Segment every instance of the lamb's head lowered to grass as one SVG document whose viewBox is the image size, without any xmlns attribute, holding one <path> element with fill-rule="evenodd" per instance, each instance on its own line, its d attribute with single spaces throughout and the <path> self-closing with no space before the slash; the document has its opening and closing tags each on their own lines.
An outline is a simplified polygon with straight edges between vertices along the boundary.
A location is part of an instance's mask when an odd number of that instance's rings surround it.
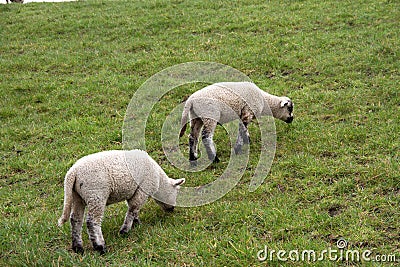
<svg viewBox="0 0 400 267">
<path fill-rule="evenodd" d="M 280 107 L 281 108 L 277 108 L 275 107 L 272 109 L 271 110 L 273 114 L 274 118 L 280 119 L 281 120 L 287 123 L 291 123 L 292 122 L 294 118 L 293 113 L 293 109 L 294 105 L 292 101 L 287 97 L 279 97 L 277 98 L 281 100 L 278 100 Z"/>
<path fill-rule="evenodd" d="M 293 112 L 293 102 L 287 97 L 283 96 L 281 97 L 269 94 L 257 87 L 254 83 L 246 82 L 225 82 L 210 85 L 194 93 L 187 100 L 182 114 L 180 138 L 184 135 L 188 121 L 190 120 L 191 129 L 189 137 L 189 159 L 192 165 L 195 165 L 198 158 L 197 146 L 200 132 L 209 159 L 215 162 L 219 162 L 213 140 L 213 135 L 217 124 L 222 124 L 236 119 L 240 119 L 239 126 L 239 132 L 235 147 L 235 152 L 240 154 L 243 144 L 249 143 L 249 138 L 248 125 L 253 119 L 261 116 L 270 115 L 287 123 L 291 123 L 294 117 Z"/>
</svg>

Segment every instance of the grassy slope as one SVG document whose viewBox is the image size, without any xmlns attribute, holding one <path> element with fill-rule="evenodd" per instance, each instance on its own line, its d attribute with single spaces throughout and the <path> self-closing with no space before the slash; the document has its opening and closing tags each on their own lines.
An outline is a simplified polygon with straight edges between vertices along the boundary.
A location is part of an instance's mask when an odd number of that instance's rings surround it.
<svg viewBox="0 0 400 267">
<path fill-rule="evenodd" d="M 334 245 L 338 237 L 345 237 L 353 249 L 370 249 L 378 254 L 399 252 L 399 200 L 400 196 L 399 167 L 400 98 L 399 93 L 399 4 L 395 1 L 292 1 L 194 2 L 178 1 L 87 1 L 55 4 L 0 5 L 0 40 L 0 146 L 1 150 L 0 181 L 0 265 L 112 265 L 119 266 L 131 264 L 168 265 L 257 265 L 256 253 L 266 245 L 272 249 L 307 249 L 322 250 Z M 110 252 L 102 258 L 93 252 L 85 235 L 86 254 L 82 257 L 70 252 L 70 227 L 56 228 L 56 221 L 61 212 L 63 175 L 77 158 L 99 150 L 121 148 L 121 129 L 125 110 L 136 89 L 153 74 L 175 64 L 197 60 L 220 62 L 241 70 L 261 87 L 272 93 L 289 95 L 294 101 L 296 118 L 293 124 L 276 123 L 278 137 L 275 161 L 265 183 L 254 193 L 247 192 L 247 182 L 257 158 L 253 156 L 243 181 L 224 198 L 210 205 L 188 209 L 179 208 L 173 216 L 166 215 L 151 201 L 145 206 L 142 213 L 142 224 L 125 239 L 115 235 L 124 218 L 125 204 L 117 204 L 107 209 L 103 230 Z M 191 181 L 211 180 L 223 171 L 224 163 L 202 173 L 186 174 L 170 166 L 161 153 L 159 143 L 150 141 L 148 150 L 173 178 L 184 176 Z M 154 113 L 154 122 L 163 121 L 170 101 L 160 102 L 161 112 Z M 183 93 L 170 95 L 174 103 L 178 103 L 194 88 L 187 88 Z M 257 131 L 254 124 L 251 129 L 257 142 Z M 219 144 L 224 137 L 221 130 L 217 137 Z M 228 157 L 221 144 L 218 148 Z M 321 265 L 334 264 L 324 260 Z"/>
</svg>

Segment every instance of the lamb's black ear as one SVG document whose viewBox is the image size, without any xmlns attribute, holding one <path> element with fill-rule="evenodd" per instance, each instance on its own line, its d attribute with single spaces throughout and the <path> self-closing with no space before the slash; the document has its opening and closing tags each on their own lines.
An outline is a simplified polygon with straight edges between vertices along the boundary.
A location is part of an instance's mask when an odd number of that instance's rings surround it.
<svg viewBox="0 0 400 267">
<path fill-rule="evenodd" d="M 183 184 L 185 181 L 185 179 L 183 178 L 179 179 L 178 179 L 174 181 L 174 186 L 178 186 Z"/>
<path fill-rule="evenodd" d="M 281 107 L 283 107 L 288 104 L 289 104 L 290 101 L 288 100 L 282 100 L 280 104 Z"/>
<path fill-rule="evenodd" d="M 281 101 L 280 106 L 283 107 L 290 104 L 291 102 L 292 101 L 288 98 L 286 97 Z"/>
</svg>

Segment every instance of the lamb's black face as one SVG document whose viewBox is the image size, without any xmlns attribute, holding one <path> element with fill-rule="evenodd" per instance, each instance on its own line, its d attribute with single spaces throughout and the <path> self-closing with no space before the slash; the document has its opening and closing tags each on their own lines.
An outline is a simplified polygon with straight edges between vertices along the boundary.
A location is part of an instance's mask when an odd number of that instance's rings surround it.
<svg viewBox="0 0 400 267">
<path fill-rule="evenodd" d="M 167 204 L 155 199 L 155 202 L 160 205 L 165 212 L 173 212 L 175 207 L 171 205 Z"/>
<path fill-rule="evenodd" d="M 292 116 L 293 117 L 289 117 L 285 122 L 287 123 L 291 123 L 293 121 L 294 117 Z"/>
<path fill-rule="evenodd" d="M 285 122 L 287 123 L 291 123 L 292 122 L 294 118 L 293 113 L 293 103 L 290 101 L 287 106 L 287 109 L 289 116 L 286 120 Z"/>
<path fill-rule="evenodd" d="M 287 123 L 291 123 L 292 122 L 294 118 L 293 113 L 293 103 L 290 99 L 286 99 L 281 103 L 281 107 L 283 112 L 281 119 Z"/>
<path fill-rule="evenodd" d="M 169 206 L 171 207 L 166 207 L 163 209 L 167 212 L 173 212 L 175 207 L 173 206 Z"/>
</svg>

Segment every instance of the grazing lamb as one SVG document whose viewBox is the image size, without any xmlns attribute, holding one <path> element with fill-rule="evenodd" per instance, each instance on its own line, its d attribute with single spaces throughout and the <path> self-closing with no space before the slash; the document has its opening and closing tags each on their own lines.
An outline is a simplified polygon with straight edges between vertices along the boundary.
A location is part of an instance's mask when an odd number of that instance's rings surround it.
<svg viewBox="0 0 400 267">
<path fill-rule="evenodd" d="M 66 174 L 64 184 L 64 206 L 62 215 L 58 222 L 59 227 L 70 218 L 72 237 L 72 249 L 78 253 L 83 253 L 82 239 L 81 235 L 84 215 L 85 206 L 89 207 L 86 220 L 89 237 L 95 249 L 102 254 L 106 252 L 106 248 L 101 229 L 101 223 L 106 205 L 126 200 L 128 207 L 124 223 L 120 229 L 120 234 L 126 234 L 131 228 L 134 223 L 140 223 L 138 212 L 149 196 L 153 197 L 160 206 L 166 211 L 173 211 L 176 202 L 176 198 L 180 185 L 184 183 L 184 179 L 175 180 L 168 177 L 162 169 L 146 152 L 139 150 L 125 151 L 119 150 L 101 152 L 83 157 L 74 164 Z"/>
<path fill-rule="evenodd" d="M 239 132 L 235 147 L 236 154 L 240 152 L 243 145 L 249 143 L 249 138 L 248 125 L 252 119 L 264 115 L 271 115 L 290 124 L 293 120 L 293 102 L 287 97 L 280 97 L 269 94 L 263 91 L 253 83 L 249 82 L 223 82 L 210 85 L 192 94 L 186 101 L 182 115 L 180 137 L 184 135 L 189 117 L 190 119 L 191 129 L 189 137 L 189 159 L 192 166 L 197 165 L 197 147 L 199 134 L 202 127 L 202 140 L 207 152 L 209 159 L 215 162 L 219 162 L 213 140 L 213 134 L 216 126 L 239 118 Z"/>
</svg>

